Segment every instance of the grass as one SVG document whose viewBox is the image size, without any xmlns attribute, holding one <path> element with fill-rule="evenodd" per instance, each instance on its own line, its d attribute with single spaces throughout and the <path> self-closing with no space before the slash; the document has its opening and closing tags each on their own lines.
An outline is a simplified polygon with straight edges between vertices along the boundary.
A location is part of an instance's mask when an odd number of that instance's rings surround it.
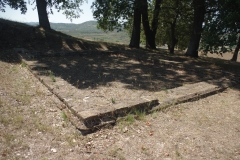
<svg viewBox="0 0 240 160">
<path fill-rule="evenodd" d="M 14 97 L 16 100 L 21 102 L 26 105 L 30 103 L 31 99 L 32 98 L 28 95 L 24 94 L 22 95 L 16 94 Z"/>
<path fill-rule="evenodd" d="M 135 120 L 135 119 L 133 114 L 129 114 L 124 118 L 126 119 L 124 119 L 127 124 L 132 124 Z"/>
<path fill-rule="evenodd" d="M 21 65 L 21 67 L 26 67 L 26 63 L 24 62 L 22 62 Z"/>
<path fill-rule="evenodd" d="M 53 82 L 56 82 L 56 80 L 54 75 L 50 70 L 49 76 Z"/>
<path fill-rule="evenodd" d="M 130 114 L 128 114 L 124 117 L 118 120 L 118 124 L 121 130 L 123 130 L 125 126 L 127 126 L 133 124 L 135 121 L 134 115 L 129 113 Z"/>
<path fill-rule="evenodd" d="M 124 127 L 127 126 L 131 125 L 136 121 L 134 120 L 144 121 L 146 117 L 146 112 L 147 111 L 143 110 L 134 109 L 133 111 L 127 114 L 126 115 L 126 116 L 120 119 L 119 119 L 118 123 L 121 129 L 122 131 Z"/>
<path fill-rule="evenodd" d="M 114 148 L 108 152 L 108 155 L 112 157 L 116 158 L 120 160 L 125 160 L 126 158 L 120 153 L 121 149 L 119 148 Z"/>
<path fill-rule="evenodd" d="M 63 112 L 62 111 L 61 116 L 66 123 L 68 120 L 67 116 L 65 112 Z"/>
<path fill-rule="evenodd" d="M 164 87 L 163 90 L 164 90 L 167 95 L 168 93 L 168 91 L 166 87 Z"/>
<path fill-rule="evenodd" d="M 112 105 L 113 104 L 117 103 L 116 102 L 115 98 L 111 98 Z"/>
<path fill-rule="evenodd" d="M 53 132 L 53 131 L 52 127 L 40 121 L 38 120 L 40 119 L 35 119 L 34 122 L 34 126 L 36 130 L 37 128 L 37 131 L 42 132 L 54 133 Z"/>
<path fill-rule="evenodd" d="M 146 116 L 146 114 L 145 110 L 139 110 L 135 109 L 134 112 L 136 116 L 135 115 L 135 119 L 140 120 L 144 120 Z"/>
</svg>

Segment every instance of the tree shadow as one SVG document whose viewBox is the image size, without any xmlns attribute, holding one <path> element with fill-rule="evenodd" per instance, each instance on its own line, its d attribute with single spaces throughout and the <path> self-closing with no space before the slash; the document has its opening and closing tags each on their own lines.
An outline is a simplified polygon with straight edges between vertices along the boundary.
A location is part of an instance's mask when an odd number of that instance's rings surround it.
<svg viewBox="0 0 240 160">
<path fill-rule="evenodd" d="M 194 83 L 211 80 L 219 80 L 225 77 L 231 78 L 235 76 L 235 72 L 231 74 L 220 69 L 215 69 L 203 67 L 196 67 L 196 60 L 191 61 L 191 59 L 185 58 L 180 56 L 176 59 L 181 61 L 174 61 L 173 57 L 169 57 L 158 53 L 152 53 L 141 50 L 137 53 L 135 49 L 131 51 L 109 53 L 99 52 L 88 54 L 78 54 L 74 56 L 56 57 L 43 57 L 38 59 L 38 62 L 45 64 L 50 67 L 51 72 L 57 77 L 60 77 L 72 85 L 79 89 L 97 89 L 101 86 L 109 86 L 113 82 L 119 82 L 123 84 L 126 89 L 137 90 L 156 91 L 165 90 L 185 85 L 186 84 Z M 199 62 L 200 64 L 204 62 Z"/>
</svg>

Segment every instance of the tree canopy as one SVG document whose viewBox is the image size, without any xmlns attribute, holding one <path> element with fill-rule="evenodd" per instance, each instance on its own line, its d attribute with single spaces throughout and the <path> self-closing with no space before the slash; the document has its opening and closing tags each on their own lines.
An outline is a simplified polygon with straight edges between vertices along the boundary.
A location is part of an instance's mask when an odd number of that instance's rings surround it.
<svg viewBox="0 0 240 160">
<path fill-rule="evenodd" d="M 240 31 L 240 16 L 239 18 L 240 12 L 240 1 L 230 0 L 219 0 L 216 4 L 213 12 L 209 12 L 206 16 L 206 19 L 204 24 L 204 28 L 203 35 L 201 43 L 201 48 L 205 53 L 209 52 L 213 53 L 222 54 L 229 51 L 232 51 L 234 47 L 237 43 Z"/>
<path fill-rule="evenodd" d="M 160 24 L 158 27 L 156 41 L 159 45 L 163 45 L 167 44 L 169 49 L 170 53 L 174 53 L 174 49 L 176 45 L 177 45 L 179 49 L 186 49 L 187 45 L 189 41 L 190 34 L 193 18 L 193 10 L 191 4 L 191 0 L 164 0 L 161 6 L 160 14 L 159 18 Z"/>
<path fill-rule="evenodd" d="M 26 2 L 23 0 L 0 0 L 0 11 L 5 12 L 6 5 L 7 5 L 16 10 L 19 9 L 20 9 L 22 14 L 25 14 L 27 10 Z"/>
<path fill-rule="evenodd" d="M 38 11 L 39 21 L 40 26 L 44 28 L 45 29 L 50 29 L 50 24 L 48 18 L 48 14 L 53 14 L 53 12 L 52 8 L 54 7 L 59 13 L 59 11 L 63 11 L 63 13 L 66 17 L 66 18 L 71 20 L 74 18 L 79 18 L 82 11 L 80 8 L 80 7 L 83 2 L 83 0 L 77 0 L 73 1 L 71 0 L 36 0 L 36 6 Z"/>
</svg>

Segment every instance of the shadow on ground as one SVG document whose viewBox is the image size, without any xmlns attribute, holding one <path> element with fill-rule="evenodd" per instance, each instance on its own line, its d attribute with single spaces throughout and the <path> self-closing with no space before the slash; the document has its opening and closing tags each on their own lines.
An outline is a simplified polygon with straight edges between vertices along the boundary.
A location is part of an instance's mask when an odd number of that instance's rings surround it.
<svg viewBox="0 0 240 160">
<path fill-rule="evenodd" d="M 11 50 L 14 48 L 26 48 L 28 53 L 39 54 L 45 53 L 80 52 L 88 51 L 87 54 L 76 54 L 75 56 L 57 57 L 44 57 L 36 59 L 40 62 L 48 65 L 55 76 L 61 77 L 72 85 L 79 89 L 98 88 L 98 86 L 111 85 L 110 82 L 118 81 L 126 85 L 127 88 L 132 89 L 142 89 L 150 91 L 157 91 L 181 86 L 187 83 L 194 83 L 211 79 L 220 79 L 223 77 L 227 77 L 233 80 L 238 79 L 237 75 L 240 75 L 239 69 L 240 67 L 239 63 L 234 63 L 227 61 L 201 57 L 198 59 L 193 59 L 178 55 L 170 55 L 166 53 L 166 50 L 160 49 L 157 51 L 152 51 L 140 49 L 126 49 L 126 46 L 122 45 L 116 45 L 108 43 L 103 43 L 88 41 L 81 39 L 75 38 L 54 30 L 48 31 L 44 31 L 42 28 L 29 26 L 21 23 L 0 19 L 0 30 L 1 34 L 0 39 L 0 60 L 11 63 L 19 63 L 21 60 L 18 55 Z M 108 51 L 106 50 L 115 52 L 98 52 L 101 51 Z M 201 67 L 196 67 L 197 65 Z"/>
<path fill-rule="evenodd" d="M 37 59 L 39 63 L 46 64 L 50 69 L 54 76 L 62 78 L 72 85 L 79 89 L 96 89 L 100 86 L 110 86 L 112 82 L 121 82 L 128 89 L 155 91 L 165 90 L 185 85 L 186 84 L 210 80 L 220 80 L 225 77 L 231 80 L 240 80 L 237 76 L 239 72 L 236 68 L 231 72 L 223 70 L 226 66 L 221 63 L 221 65 L 217 65 L 210 62 L 210 63 L 203 59 L 198 60 L 189 58 L 182 56 L 171 56 L 164 54 L 152 52 L 152 53 L 141 50 L 134 50 L 130 51 L 120 51 L 112 53 L 99 52 L 88 54 L 78 54 L 74 56 L 56 57 L 44 57 Z M 233 81 L 234 85 L 237 82 Z"/>
</svg>

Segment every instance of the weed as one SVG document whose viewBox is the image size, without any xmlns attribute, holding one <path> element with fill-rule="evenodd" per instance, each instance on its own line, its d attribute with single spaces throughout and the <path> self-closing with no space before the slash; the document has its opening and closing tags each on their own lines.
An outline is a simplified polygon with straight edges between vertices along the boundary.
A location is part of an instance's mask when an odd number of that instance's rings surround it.
<svg viewBox="0 0 240 160">
<path fill-rule="evenodd" d="M 79 88 L 79 80 L 77 80 L 76 87 L 77 88 Z M 59 87 L 58 88 L 59 90 Z"/>
<path fill-rule="evenodd" d="M 144 119 L 146 115 L 146 113 L 143 109 L 143 111 L 135 109 L 134 112 L 136 115 L 136 119 L 139 120 L 144 120 Z"/>
<path fill-rule="evenodd" d="M 4 134 L 3 136 L 5 139 L 7 143 L 11 143 L 15 138 L 14 135 L 8 134 Z"/>
<path fill-rule="evenodd" d="M 18 70 L 16 66 L 13 66 L 12 69 L 12 71 L 17 71 Z"/>
<path fill-rule="evenodd" d="M 65 122 L 68 121 L 68 120 L 67 116 L 65 112 L 63 112 L 62 111 L 61 116 Z"/>
<path fill-rule="evenodd" d="M 126 158 L 122 155 L 121 154 L 120 152 L 119 154 L 119 150 L 122 150 L 119 148 L 115 148 L 111 150 L 108 152 L 108 154 L 109 156 L 114 157 L 120 160 L 125 160 Z"/>
<path fill-rule="evenodd" d="M 127 114 L 126 118 L 124 119 L 126 123 L 127 122 L 128 124 L 132 124 L 135 120 L 135 119 L 133 114 Z"/>
<path fill-rule="evenodd" d="M 181 155 L 179 151 L 177 149 L 175 153 L 177 157 L 181 157 Z"/>
<path fill-rule="evenodd" d="M 157 118 L 158 116 L 158 112 L 156 111 L 154 111 L 151 115 L 153 119 Z"/>
<path fill-rule="evenodd" d="M 2 100 L 0 98 L 0 107 L 3 107 L 4 104 Z"/>
<path fill-rule="evenodd" d="M 166 87 L 163 89 L 167 95 L 168 91 Z"/>
<path fill-rule="evenodd" d="M 141 152 L 145 154 L 146 155 L 151 155 L 149 153 L 149 149 L 143 146 L 141 148 Z"/>
<path fill-rule="evenodd" d="M 43 94 L 44 93 L 40 90 L 41 89 L 37 87 L 35 91 L 37 96 L 39 96 Z"/>
<path fill-rule="evenodd" d="M 30 96 L 29 96 L 25 94 L 21 95 L 17 94 L 18 95 L 13 95 L 13 99 L 14 98 L 18 101 L 22 102 L 22 104 L 26 105 L 30 103 L 31 101 L 31 100 Z"/>
<path fill-rule="evenodd" d="M 5 126 L 9 124 L 9 120 L 5 117 L 4 116 L 0 116 L 0 123 L 4 125 Z"/>
<path fill-rule="evenodd" d="M 115 98 L 111 98 L 112 105 L 113 104 L 115 104 L 116 103 Z"/>
<path fill-rule="evenodd" d="M 45 124 L 40 121 L 38 120 L 40 119 L 35 119 L 34 121 L 34 125 L 36 129 L 40 132 L 47 132 L 52 133 L 53 131 L 51 127 L 51 126 Z"/>
<path fill-rule="evenodd" d="M 54 75 L 51 71 L 49 74 L 49 76 L 53 82 L 56 82 L 56 80 Z"/>
<path fill-rule="evenodd" d="M 26 67 L 26 63 L 24 62 L 22 62 L 21 65 L 21 67 Z"/>
</svg>

